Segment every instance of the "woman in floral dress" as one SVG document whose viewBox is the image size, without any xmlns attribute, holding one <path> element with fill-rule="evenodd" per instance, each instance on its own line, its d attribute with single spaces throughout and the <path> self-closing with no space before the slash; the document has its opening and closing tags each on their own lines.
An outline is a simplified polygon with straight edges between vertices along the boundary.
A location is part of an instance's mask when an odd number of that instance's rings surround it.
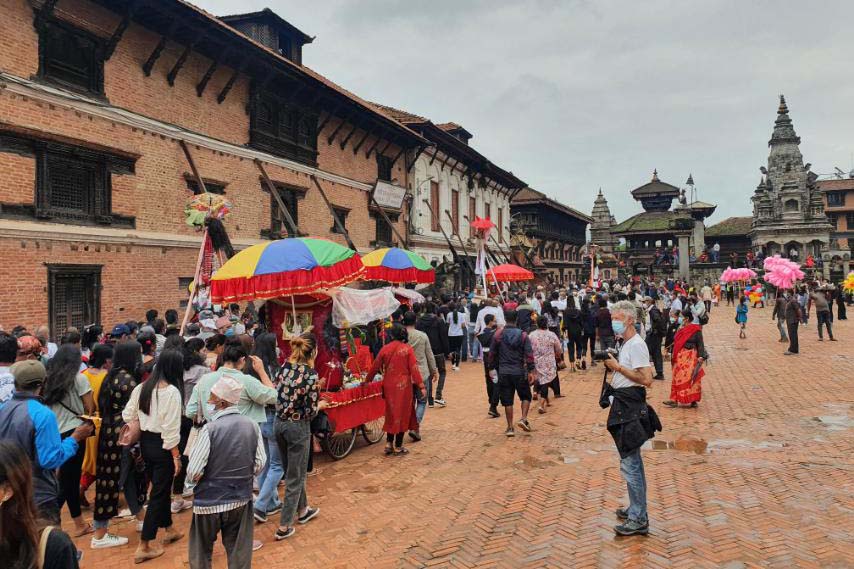
<svg viewBox="0 0 854 569">
<path fill-rule="evenodd" d="M 118 515 L 120 493 L 124 494 L 128 507 L 140 525 L 144 516 L 145 484 L 144 476 L 137 466 L 139 458 L 138 450 L 120 446 L 118 442 L 120 432 L 123 425 L 122 412 L 127 403 L 134 388 L 139 384 L 142 367 L 142 347 L 137 341 L 126 341 L 115 346 L 111 370 L 101 385 L 98 404 L 102 419 L 99 437 L 96 470 L 96 490 L 94 516 L 95 533 L 92 547 L 109 547 L 127 544 L 127 538 L 109 535 L 107 531 L 110 519 Z"/>
<path fill-rule="evenodd" d="M 537 320 L 538 329 L 529 335 L 534 357 L 539 395 L 539 414 L 546 413 L 546 407 L 549 403 L 548 396 L 548 385 L 557 377 L 557 362 L 562 356 L 561 343 L 556 334 L 548 329 L 548 321 L 544 317 Z"/>
</svg>

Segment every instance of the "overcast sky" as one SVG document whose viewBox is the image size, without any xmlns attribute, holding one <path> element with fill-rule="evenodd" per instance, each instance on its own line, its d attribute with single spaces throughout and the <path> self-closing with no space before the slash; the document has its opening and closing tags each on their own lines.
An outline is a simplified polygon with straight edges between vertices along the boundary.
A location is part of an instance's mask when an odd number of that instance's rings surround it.
<svg viewBox="0 0 854 569">
<path fill-rule="evenodd" d="M 854 169 L 854 0 L 791 1 L 483 0 L 319 0 L 191 0 L 217 15 L 251 11 L 269 7 L 316 40 L 305 47 L 303 63 L 363 97 L 428 117 L 435 122 L 457 121 L 475 135 L 470 143 L 497 165 L 512 171 L 531 186 L 589 214 L 597 191 L 601 186 L 618 221 L 642 210 L 628 192 L 648 181 L 655 167 L 663 180 L 681 187 L 692 172 L 701 200 L 719 204 L 712 222 L 734 215 L 751 215 L 750 197 L 760 178 L 759 166 L 765 164 L 779 93 L 785 93 L 804 157 L 818 174 Z"/>
</svg>

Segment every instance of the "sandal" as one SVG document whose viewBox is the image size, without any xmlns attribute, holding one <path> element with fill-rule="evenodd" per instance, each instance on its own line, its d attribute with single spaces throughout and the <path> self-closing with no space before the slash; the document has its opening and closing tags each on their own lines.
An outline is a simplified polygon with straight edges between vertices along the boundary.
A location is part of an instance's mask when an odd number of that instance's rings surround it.
<svg viewBox="0 0 854 569">
<path fill-rule="evenodd" d="M 76 531 L 71 537 L 78 538 L 90 534 L 94 533 L 94 527 L 90 524 L 88 522 L 84 528 Z"/>
<path fill-rule="evenodd" d="M 677 402 L 668 400 L 663 402 L 663 405 L 673 408 L 678 407 L 678 403 Z"/>
<path fill-rule="evenodd" d="M 390 446 L 386 446 L 384 450 L 384 453 L 386 456 L 394 454 L 395 450 Z"/>
<path fill-rule="evenodd" d="M 394 450 L 395 455 L 404 455 L 409 454 L 409 450 L 404 447 L 399 447 L 401 448 Z"/>
</svg>

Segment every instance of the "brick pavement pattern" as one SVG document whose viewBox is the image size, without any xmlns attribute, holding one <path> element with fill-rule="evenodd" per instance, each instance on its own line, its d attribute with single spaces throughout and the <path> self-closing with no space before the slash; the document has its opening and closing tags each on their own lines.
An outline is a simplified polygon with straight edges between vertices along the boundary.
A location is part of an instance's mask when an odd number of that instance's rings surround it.
<svg viewBox="0 0 854 569">
<path fill-rule="evenodd" d="M 668 409 L 660 403 L 669 397 L 669 373 L 649 391 L 665 428 L 644 453 L 649 488 L 650 536 L 622 538 L 613 535 L 614 509 L 627 501 L 616 452 L 605 428 L 606 412 L 597 406 L 602 367 L 580 373 L 562 373 L 565 397 L 556 401 L 546 415 L 533 414 L 534 433 L 503 437 L 504 419 L 488 419 L 481 366 L 468 363 L 458 373 L 449 372 L 446 408 L 429 410 L 423 427 L 424 441 L 410 446 L 408 457 L 383 457 L 381 445 L 366 447 L 360 438 L 352 455 L 336 463 L 318 455 L 319 474 L 309 479 L 310 504 L 321 507 L 321 515 L 285 542 L 273 542 L 274 521 L 256 527 L 256 537 L 266 543 L 254 556 L 255 568 L 427 568 L 543 567 L 830 568 L 854 567 L 854 492 L 854 413 L 851 387 L 854 380 L 854 325 L 849 321 L 833 323 L 839 341 L 818 343 L 814 317 L 801 331 L 801 356 L 783 357 L 770 308 L 751 310 L 746 340 L 739 340 L 731 308 L 716 308 L 706 329 L 706 345 L 712 356 L 704 382 L 703 399 L 698 409 Z M 115 531 L 132 539 L 128 547 L 91 551 L 86 537 L 77 541 L 85 553 L 82 567 L 94 569 L 129 566 L 138 537 L 129 522 L 115 523 Z M 186 539 L 167 547 L 164 557 L 144 565 L 150 569 L 187 567 Z M 218 543 L 213 565 L 225 568 L 224 552 Z M 190 512 L 175 516 L 177 527 L 188 529 Z"/>
</svg>

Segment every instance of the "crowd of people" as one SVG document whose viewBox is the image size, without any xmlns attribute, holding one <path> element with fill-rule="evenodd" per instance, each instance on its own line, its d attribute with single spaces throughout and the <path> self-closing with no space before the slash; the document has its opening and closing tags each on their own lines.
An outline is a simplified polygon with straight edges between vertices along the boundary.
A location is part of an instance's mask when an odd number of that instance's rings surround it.
<svg viewBox="0 0 854 569">
<path fill-rule="evenodd" d="M 253 552 L 265 544 L 254 538 L 253 526 L 279 514 L 274 540 L 286 539 L 319 514 L 306 494 L 306 481 L 313 469 L 314 421 L 328 404 L 321 395 L 325 383 L 314 366 L 319 338 L 310 334 L 291 337 L 286 354 L 252 309 L 229 305 L 220 314 L 202 313 L 181 333 L 176 311 L 167 311 L 163 320 L 152 309 L 141 322 L 118 323 L 105 333 L 99 326 L 64 330 L 56 344 L 45 327 L 30 331 L 21 326 L 0 335 L 0 554 L 15 567 L 30 567 L 41 556 L 46 560 L 39 567 L 76 567 L 81 554 L 70 539 L 89 535 L 91 549 L 127 546 L 129 538 L 110 528 L 116 518 L 132 519 L 140 540 L 132 559 L 138 564 L 163 555 L 166 547 L 185 538 L 172 521 L 184 511 L 192 509 L 187 551 L 191 568 L 210 568 L 213 545 L 220 534 L 232 567 L 250 567 Z M 401 307 L 373 338 L 369 381 L 380 374 L 385 407 L 386 457 L 408 455 L 405 438 L 420 442 L 427 409 L 448 406 L 444 391 L 447 378 L 469 360 L 483 364 L 487 417 L 499 419 L 503 407 L 505 436 L 534 431 L 531 409 L 543 415 L 561 394 L 560 370 L 577 373 L 605 367 L 601 404 L 611 409 L 607 424 L 619 451 L 631 505 L 616 511 L 618 535 L 647 534 L 646 489 L 640 446 L 662 426 L 647 402 L 645 388 L 664 379 L 665 357 L 671 362 L 672 380 L 667 407 L 695 408 L 700 404 L 707 351 L 702 331 L 719 305 L 733 303 L 740 336 L 745 338 L 749 311 L 756 309 L 736 285 L 667 281 L 601 282 L 595 286 L 542 286 L 485 293 L 477 289 Z M 775 295 L 771 315 L 790 354 L 799 353 L 798 332 L 815 312 L 820 341 L 825 331 L 832 342 L 834 317 L 845 320 L 847 299 L 833 286 L 819 281 Z M 68 509 L 71 537 L 59 530 L 62 509 Z M 83 517 L 83 509 L 91 509 L 92 525 Z"/>
</svg>

